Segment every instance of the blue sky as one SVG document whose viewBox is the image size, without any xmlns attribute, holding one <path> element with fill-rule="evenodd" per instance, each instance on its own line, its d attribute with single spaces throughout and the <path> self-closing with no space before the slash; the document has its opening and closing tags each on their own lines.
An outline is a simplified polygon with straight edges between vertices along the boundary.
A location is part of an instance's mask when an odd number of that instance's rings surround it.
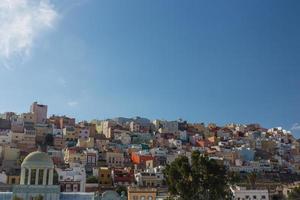
<svg viewBox="0 0 300 200">
<path fill-rule="evenodd" d="M 192 0 L 187 1 L 171 0 L 91 0 L 79 1 L 55 0 L 43 1 L 15 0 L 11 1 L 5 0 L 0 5 L 0 12 L 5 10 L 0 18 L 0 75 L 1 92 L 0 105 L 0 112 L 9 111 L 24 112 L 28 110 L 31 102 L 36 101 L 49 105 L 49 114 L 66 114 L 81 119 L 106 118 L 118 116 L 142 116 L 150 118 L 175 119 L 181 118 L 195 122 L 214 122 L 221 124 L 232 122 L 243 123 L 257 122 L 266 127 L 281 126 L 296 133 L 300 128 L 300 39 L 300 2 L 296 0 L 285 1 L 269 0 L 255 0 L 249 1 L 231 0 L 227 1 L 219 0 L 208 1 Z M 31 16 L 27 21 L 17 21 L 22 15 Z"/>
</svg>

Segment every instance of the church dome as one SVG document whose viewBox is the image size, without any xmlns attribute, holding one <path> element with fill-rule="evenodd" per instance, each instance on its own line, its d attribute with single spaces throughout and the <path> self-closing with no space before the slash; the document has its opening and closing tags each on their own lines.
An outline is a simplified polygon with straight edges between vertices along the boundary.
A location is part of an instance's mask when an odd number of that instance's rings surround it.
<svg viewBox="0 0 300 200">
<path fill-rule="evenodd" d="M 49 155 L 43 152 L 39 151 L 35 151 L 27 155 L 26 157 L 22 163 L 21 167 L 30 168 L 54 168 L 54 165 L 52 160 L 49 156 Z"/>
</svg>

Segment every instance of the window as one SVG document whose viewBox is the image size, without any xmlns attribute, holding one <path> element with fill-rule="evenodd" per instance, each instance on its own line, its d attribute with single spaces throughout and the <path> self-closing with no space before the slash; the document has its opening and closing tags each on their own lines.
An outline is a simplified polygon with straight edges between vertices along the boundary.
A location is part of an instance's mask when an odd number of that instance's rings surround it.
<svg viewBox="0 0 300 200">
<path fill-rule="evenodd" d="M 133 200 L 138 200 L 138 196 L 133 196 Z"/>
<path fill-rule="evenodd" d="M 140 200 L 145 200 L 145 196 L 141 196 Z"/>
<path fill-rule="evenodd" d="M 153 197 L 152 196 L 148 196 L 148 200 L 153 200 Z"/>
<path fill-rule="evenodd" d="M 256 195 L 255 196 L 254 194 L 253 199 L 256 199 Z"/>
<path fill-rule="evenodd" d="M 266 199 L 265 195 L 262 195 L 262 199 Z"/>
</svg>

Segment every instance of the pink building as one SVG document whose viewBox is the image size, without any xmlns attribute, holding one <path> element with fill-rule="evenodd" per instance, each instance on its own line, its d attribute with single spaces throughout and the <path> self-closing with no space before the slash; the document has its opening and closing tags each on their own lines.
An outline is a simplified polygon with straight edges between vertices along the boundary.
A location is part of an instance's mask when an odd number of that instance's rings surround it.
<svg viewBox="0 0 300 200">
<path fill-rule="evenodd" d="M 36 123 L 46 123 L 47 117 L 47 105 L 37 104 L 39 103 L 35 102 L 31 105 L 30 110 L 30 112 L 34 114 L 35 122 Z"/>
</svg>

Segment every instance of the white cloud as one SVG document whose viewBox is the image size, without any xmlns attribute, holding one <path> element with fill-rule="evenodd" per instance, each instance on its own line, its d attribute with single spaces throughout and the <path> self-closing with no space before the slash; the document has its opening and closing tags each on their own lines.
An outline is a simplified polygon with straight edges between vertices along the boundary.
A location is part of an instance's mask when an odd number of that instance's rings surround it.
<svg viewBox="0 0 300 200">
<path fill-rule="evenodd" d="M 300 124 L 298 123 L 294 123 L 291 128 L 290 130 L 293 131 L 300 131 Z"/>
<path fill-rule="evenodd" d="M 67 105 L 71 107 L 74 107 L 78 105 L 79 103 L 76 101 L 71 101 L 67 102 Z"/>
<path fill-rule="evenodd" d="M 9 62 L 14 59 L 19 59 L 29 54 L 35 40 L 43 31 L 49 28 L 53 27 L 54 22 L 58 15 L 50 1 L 44 0 L 0 0 L 0 60 L 5 67 L 9 68 Z"/>
</svg>

